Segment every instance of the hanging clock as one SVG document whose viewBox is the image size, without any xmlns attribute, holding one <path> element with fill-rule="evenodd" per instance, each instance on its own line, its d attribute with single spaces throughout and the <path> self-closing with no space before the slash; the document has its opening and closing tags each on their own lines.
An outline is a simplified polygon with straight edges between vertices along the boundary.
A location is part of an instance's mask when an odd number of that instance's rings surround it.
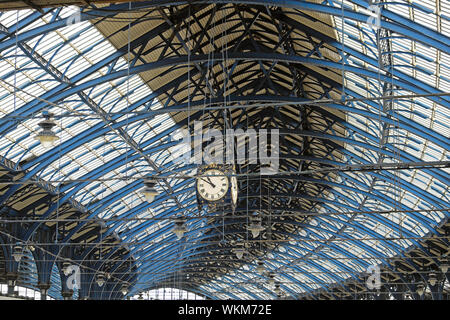
<svg viewBox="0 0 450 320">
<path fill-rule="evenodd" d="M 236 206 L 238 198 L 238 185 L 236 176 L 231 176 L 230 179 L 230 184 L 231 184 L 230 188 L 232 204 L 235 206 Z"/>
<path fill-rule="evenodd" d="M 199 207 L 206 205 L 211 212 L 215 212 L 218 210 L 223 210 L 228 211 L 226 207 L 228 207 L 233 213 L 236 207 L 238 199 L 238 185 L 233 166 L 229 165 L 208 165 L 198 169 L 198 175 L 196 183 L 197 197 Z"/>
<path fill-rule="evenodd" d="M 204 171 L 201 176 L 197 180 L 197 189 L 198 193 L 204 200 L 211 201 L 217 201 L 223 199 L 226 195 L 228 191 L 229 187 L 229 179 L 222 170 L 216 169 L 209 169 Z"/>
</svg>

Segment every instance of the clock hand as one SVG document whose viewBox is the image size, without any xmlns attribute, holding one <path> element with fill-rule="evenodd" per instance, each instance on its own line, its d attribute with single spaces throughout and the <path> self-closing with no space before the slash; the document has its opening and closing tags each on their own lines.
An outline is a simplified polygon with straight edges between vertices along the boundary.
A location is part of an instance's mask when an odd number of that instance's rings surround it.
<svg viewBox="0 0 450 320">
<path fill-rule="evenodd" d="M 214 189 L 215 187 L 215 185 L 210 181 L 206 180 L 202 178 L 201 179 L 201 180 L 206 182 L 212 186 Z"/>
<path fill-rule="evenodd" d="M 214 185 L 208 176 L 207 179 L 209 182 L 213 187 L 214 189 L 216 187 L 215 184 Z"/>
</svg>

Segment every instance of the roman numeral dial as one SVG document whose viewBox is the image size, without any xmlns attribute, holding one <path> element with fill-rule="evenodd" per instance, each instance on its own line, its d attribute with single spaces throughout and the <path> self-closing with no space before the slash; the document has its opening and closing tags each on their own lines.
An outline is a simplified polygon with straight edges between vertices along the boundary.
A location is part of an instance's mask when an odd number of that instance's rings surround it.
<svg viewBox="0 0 450 320">
<path fill-rule="evenodd" d="M 229 181 L 223 172 L 217 169 L 210 169 L 205 171 L 201 176 L 197 178 L 197 189 L 200 196 L 204 199 L 210 201 L 216 201 L 222 199 L 227 193 L 229 186 Z"/>
</svg>

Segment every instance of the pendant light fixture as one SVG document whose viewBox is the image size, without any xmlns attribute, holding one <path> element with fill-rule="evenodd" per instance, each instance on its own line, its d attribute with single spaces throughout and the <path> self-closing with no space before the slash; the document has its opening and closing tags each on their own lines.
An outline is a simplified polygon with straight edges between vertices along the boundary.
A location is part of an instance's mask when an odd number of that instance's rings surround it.
<svg viewBox="0 0 450 320">
<path fill-rule="evenodd" d="M 238 243 L 236 248 L 235 248 L 232 250 L 235 254 L 236 256 L 239 260 L 243 258 L 244 254 L 246 253 L 246 249 L 244 247 L 243 243 Z"/>
<path fill-rule="evenodd" d="M 435 286 L 437 282 L 438 278 L 437 280 L 437 275 L 434 273 L 430 273 L 429 275 L 429 279 L 428 279 L 431 286 Z"/>
<path fill-rule="evenodd" d="M 142 194 L 143 194 L 146 200 L 146 201 L 150 203 L 154 201 L 155 197 L 159 195 L 159 193 L 156 189 L 155 187 L 156 183 L 157 183 L 155 179 L 148 179 L 144 180 L 144 189 L 142 190 Z"/>
<path fill-rule="evenodd" d="M 263 274 L 265 270 L 264 263 L 262 261 L 258 261 L 257 264 L 257 265 L 256 269 L 258 273 Z"/>
<path fill-rule="evenodd" d="M 179 218 L 174 220 L 175 226 L 172 230 L 176 235 L 179 241 L 182 238 L 187 230 L 185 225 L 185 221 L 183 218 Z"/>
<path fill-rule="evenodd" d="M 448 272 L 449 266 L 448 259 L 446 257 L 441 261 L 440 268 L 441 272 L 445 274 Z"/>
<path fill-rule="evenodd" d="M 52 128 L 56 125 L 54 121 L 52 120 L 53 114 L 48 112 L 49 111 L 43 111 L 42 114 L 45 119 L 38 124 L 41 128 L 42 130 L 36 135 L 35 139 L 39 140 L 41 144 L 44 148 L 48 148 L 52 146 L 55 141 L 59 139 L 56 135 L 52 130 Z"/>
<path fill-rule="evenodd" d="M 66 261 L 63 261 L 62 266 L 63 273 L 67 276 L 68 276 L 70 272 L 70 268 L 71 264 L 68 260 L 64 260 Z"/>
<path fill-rule="evenodd" d="M 418 283 L 417 289 L 416 291 L 419 296 L 422 296 L 425 290 L 425 286 L 421 283 L 419 285 Z"/>
<path fill-rule="evenodd" d="M 23 255 L 23 249 L 21 245 L 19 243 L 18 245 L 14 246 L 12 255 L 15 261 L 18 262 L 22 259 Z"/>
<path fill-rule="evenodd" d="M 105 276 L 103 272 L 101 272 L 97 274 L 97 278 L 96 281 L 99 287 L 102 287 L 104 285 L 105 281 Z"/>
<path fill-rule="evenodd" d="M 276 284 L 275 282 L 275 287 L 274 291 L 278 297 L 281 297 L 281 293 L 282 293 L 280 286 L 281 285 L 277 282 Z"/>
<path fill-rule="evenodd" d="M 273 273 L 269 273 L 269 276 L 268 283 L 270 287 L 274 287 L 275 283 L 275 275 Z"/>
<path fill-rule="evenodd" d="M 125 284 L 123 284 L 121 289 L 121 293 L 125 296 L 127 295 L 128 291 L 128 286 Z"/>
<path fill-rule="evenodd" d="M 248 230 L 251 231 L 253 238 L 255 238 L 259 236 L 260 232 L 261 232 L 266 229 L 261 224 L 261 218 L 259 217 L 254 217 L 253 216 L 252 221 L 247 227 Z"/>
</svg>

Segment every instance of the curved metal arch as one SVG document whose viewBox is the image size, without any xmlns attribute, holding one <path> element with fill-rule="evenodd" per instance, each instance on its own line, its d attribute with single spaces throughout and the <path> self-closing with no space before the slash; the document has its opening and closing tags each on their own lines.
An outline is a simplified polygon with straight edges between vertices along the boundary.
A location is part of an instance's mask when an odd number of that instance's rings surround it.
<svg viewBox="0 0 450 320">
<path fill-rule="evenodd" d="M 120 248 L 116 247 L 111 250 L 110 251 L 105 257 L 104 261 L 99 261 L 95 266 L 96 269 L 99 270 L 101 269 L 105 262 L 111 256 Z M 167 226 L 157 231 L 159 232 L 154 232 L 149 235 L 140 242 L 144 242 L 160 235 L 165 231 L 169 231 L 164 229 L 168 229 L 168 226 Z M 118 263 L 112 267 L 111 272 L 113 272 L 119 268 L 121 267 L 124 262 L 120 262 Z M 138 252 L 135 247 L 133 251 L 129 251 L 129 253 L 126 257 L 131 257 L 137 252 Z M 88 250 L 84 252 L 83 256 L 87 258 L 87 256 L 91 250 L 88 249 Z M 133 265 L 131 266 L 136 266 L 136 260 Z M 182 209 L 178 209 L 178 211 L 180 210 Z M 97 241 L 97 245 L 98 247 L 98 243 Z M 173 212 L 168 212 L 171 213 Z"/>
<path fill-rule="evenodd" d="M 328 287 L 328 284 L 323 280 L 317 277 L 312 274 L 307 272 L 302 268 L 296 265 L 292 265 L 289 263 L 277 262 L 283 266 L 278 268 L 275 270 L 282 268 L 287 268 L 295 270 L 299 270 L 305 277 L 318 282 L 313 283 L 322 283 L 322 288 Z M 345 278 L 343 278 L 338 275 L 333 274 L 329 274 L 326 269 L 313 261 L 309 261 L 308 264 L 317 270 L 321 270 L 327 274 L 323 277 L 334 279 L 337 283 L 341 282 L 345 280 Z M 348 266 L 338 264 L 334 263 L 341 270 L 348 269 Z M 292 283 L 301 284 L 301 280 L 294 277 L 290 278 L 296 280 Z M 290 276 L 287 274 L 281 273 L 280 276 L 283 277 Z M 298 260 L 299 257 L 291 256 L 294 260 Z M 304 291 L 307 292 L 311 290 L 310 286 L 309 289 Z M 315 253 L 313 253 L 319 256 L 324 255 Z M 352 272 L 346 272 L 350 274 Z M 314 251 L 306 250 L 312 252 Z M 277 254 L 282 255 L 277 252 Z M 285 255 L 287 254 L 282 254 Z"/>
<path fill-rule="evenodd" d="M 98 240 L 94 241 L 92 246 L 84 251 L 84 253 L 80 256 L 84 259 L 87 258 L 90 253 L 98 248 L 101 244 L 101 239 L 96 239 Z M 110 225 L 108 229 L 104 234 L 106 236 L 113 233 L 116 229 L 117 228 L 121 226 L 118 222 L 114 225 Z M 134 237 L 138 232 L 138 230 L 134 230 L 132 235 L 127 235 L 123 240 L 125 241 L 129 239 Z M 108 255 L 112 255 L 113 254 L 118 250 L 121 248 L 113 248 L 108 254 Z M 153 236 L 155 237 L 160 235 L 162 231 L 160 229 L 157 234 L 152 233 L 152 234 L 147 237 Z M 139 249 L 135 248 L 130 251 L 132 255 L 137 253 Z M 177 209 L 179 210 L 174 210 L 167 212 L 166 216 L 168 213 L 172 214 L 175 212 L 180 211 L 183 209 Z M 99 269 L 105 263 L 101 261 L 96 265 L 100 264 Z M 140 226 L 141 230 L 147 228 L 145 227 Z M 194 208 L 195 206 L 196 205 L 192 205 L 189 207 Z M 169 230 L 164 230 L 167 231 Z M 145 241 L 140 241 L 143 242 Z"/>
<path fill-rule="evenodd" d="M 228 281 L 225 280 L 227 276 L 225 276 L 221 279 L 214 279 L 213 281 L 222 283 L 227 286 L 229 286 L 236 283 Z M 261 298 L 254 294 L 249 291 L 244 287 L 239 287 L 243 290 L 242 291 L 247 293 L 255 299 L 258 299 Z M 168 277 L 165 275 L 158 275 L 155 277 L 153 277 L 153 281 L 157 281 L 162 279 L 166 279 Z M 179 272 L 185 266 L 180 266 L 181 269 L 174 269 L 174 273 Z M 246 275 L 237 273 L 236 276 L 238 278 L 244 277 Z M 242 282 L 249 278 L 242 278 Z M 161 264 L 160 269 L 165 267 L 166 266 L 162 265 Z M 211 285 L 211 283 L 207 284 L 202 284 L 207 286 Z M 196 274 L 196 278 L 202 278 L 204 277 L 198 277 Z M 204 278 L 206 279 L 211 280 L 210 278 Z M 224 293 L 228 295 L 230 293 Z M 157 272 L 158 268 L 156 271 Z M 224 288 L 219 288 L 222 289 Z"/>
<path fill-rule="evenodd" d="M 431 47 L 439 48 L 445 52 L 450 51 L 449 38 L 439 33 L 383 8 L 381 11 L 382 16 L 397 22 L 397 24 L 381 19 L 380 23 L 380 27 L 394 31 L 414 40 L 421 42 Z M 251 5 L 270 6 L 276 7 L 280 6 L 287 8 L 317 12 L 328 14 L 341 17 L 343 13 L 344 18 L 364 23 L 366 23 L 371 16 L 355 12 L 346 8 L 342 11 L 341 9 L 324 2 L 320 4 L 301 0 L 294 1 L 292 0 L 286 0 L 281 3 L 271 0 L 244 0 L 228 1 L 222 0 L 218 1 L 214 0 L 205 0 L 201 3 L 231 3 Z M 159 0 L 141 4 L 146 7 L 157 7 L 171 5 L 184 5 L 189 3 L 184 0 Z M 359 1 L 352 1 L 367 9 L 369 6 L 368 2 Z"/>
<path fill-rule="evenodd" d="M 296 58 L 301 60 L 302 57 L 294 56 L 283 57 L 283 55 L 277 54 L 249 53 L 248 52 L 248 57 L 244 55 L 246 57 L 240 56 L 244 53 L 236 54 L 235 58 L 233 53 L 229 58 L 244 59 L 251 59 L 266 60 L 270 61 L 275 60 L 295 62 L 303 62 L 307 61 L 314 64 L 320 65 L 324 63 L 328 66 L 326 62 L 318 59 L 308 58 L 304 61 L 296 61 Z M 172 60 L 182 60 L 178 63 L 184 63 L 187 61 L 186 57 L 181 57 L 179 58 L 167 58 L 165 64 L 170 65 L 175 63 Z M 158 62 L 146 64 L 137 68 L 141 68 L 146 66 L 143 71 L 155 67 L 157 67 L 164 62 L 158 61 Z M 354 72 L 367 75 L 371 73 L 366 70 L 359 68 L 354 68 Z M 93 85 L 99 84 L 112 79 L 101 81 L 100 79 L 96 79 L 89 81 Z M 205 61 L 206 57 L 196 56 L 192 60 L 192 64 L 198 60 Z M 59 95 L 51 99 L 57 101 L 62 99 L 68 94 L 62 95 L 64 96 Z M 113 79 L 123 77 L 125 72 L 121 71 L 122 75 L 119 75 L 120 71 L 115 74 Z M 133 69 L 137 67 L 135 67 L 130 69 L 130 74 L 139 73 L 139 69 Z M 330 64 L 337 68 L 341 67 L 340 63 L 328 62 Z M 77 90 L 78 91 L 85 89 L 91 85 L 86 87 L 86 84 L 83 84 L 82 88 Z M 373 78 L 378 78 L 378 74 L 373 73 L 371 76 Z M 215 60 L 220 60 L 221 56 L 217 54 L 217 57 L 214 57 Z M 419 88 L 415 87 L 413 91 L 418 92 Z M 408 87 L 405 83 L 406 88 Z M 76 93 L 71 91 L 69 92 Z M 446 106 L 449 108 L 449 105 Z M 382 78 L 385 76 L 381 76 Z M 438 101 L 434 101 L 438 103 Z M 256 55 L 257 57 L 253 56 Z M 108 75 L 111 76 L 112 74 Z"/>
<path fill-rule="evenodd" d="M 413 194 L 417 194 L 415 195 L 420 194 L 411 190 L 413 190 L 414 190 L 414 186 L 410 186 L 413 188 L 410 189 L 412 193 Z M 380 176 L 381 176 L 381 175 L 380 174 Z M 442 204 L 442 201 L 441 202 Z"/>
<path fill-rule="evenodd" d="M 314 181 L 317 183 L 322 183 L 319 181 Z M 438 199 L 437 199 L 438 201 L 440 200 Z M 386 179 L 385 177 L 384 179 Z M 411 192 L 412 192 L 412 191 L 411 190 Z"/>
<path fill-rule="evenodd" d="M 57 202 L 52 204 L 49 208 L 42 216 L 43 220 L 44 219 L 48 217 L 59 207 L 60 203 L 64 203 L 74 195 L 77 189 L 81 188 L 81 187 L 90 183 L 90 181 L 79 184 L 73 191 L 73 189 L 65 194 L 65 195 L 62 199 L 58 199 L 58 201 Z M 40 224 L 41 223 L 37 222 L 33 224 L 33 226 L 28 230 L 27 234 L 28 238 L 39 226 Z M 94 170 L 93 172 L 89 172 L 89 174 L 94 174 L 94 178 L 96 176 L 101 176 L 104 174 L 103 172 L 97 173 Z M 120 162 L 114 166 L 118 167 L 123 165 Z M 153 149 L 149 149 L 151 150 L 147 150 L 147 152 L 152 152 L 155 150 Z M 169 143 L 169 146 L 175 145 L 175 143 Z M 134 158 L 138 158 L 141 156 L 134 156 Z M 129 159 L 132 158 L 131 156 Z M 92 176 L 91 179 L 93 179 Z"/>
<path fill-rule="evenodd" d="M 391 228 L 393 228 L 393 224 L 386 223 L 386 221 L 382 220 L 380 221 L 378 221 L 390 227 Z M 343 220 L 336 219 L 336 221 L 340 223 L 340 224 L 344 224 L 348 223 L 347 221 Z M 350 226 L 354 226 L 354 224 L 349 224 Z M 330 231 L 328 230 L 324 230 L 329 233 Z M 327 221 L 322 221 L 327 223 L 329 222 Z M 233 221 L 231 224 L 234 223 Z M 409 232 L 404 231 L 407 233 Z M 364 229 L 366 228 L 364 227 L 363 227 Z"/>
<path fill-rule="evenodd" d="M 188 257 L 191 256 L 204 253 L 211 251 L 212 250 L 206 249 L 198 251 L 194 252 L 196 253 L 192 252 L 191 254 L 188 254 Z M 188 264 L 192 264 L 199 263 L 195 260 L 189 259 L 189 260 Z M 201 245 L 198 245 L 194 246 L 190 249 L 192 250 L 197 247 L 198 248 L 203 246 Z M 184 265 L 180 265 L 180 268 L 186 268 L 186 264 L 182 264 Z M 316 268 L 320 269 L 322 268 L 314 263 L 312 264 L 314 264 Z M 297 282 L 300 281 L 297 279 L 296 281 L 298 285 L 302 286 L 302 284 Z M 157 268 L 163 268 L 164 266 L 162 265 Z M 344 279 L 334 279 L 338 281 L 342 280 Z M 278 252 L 276 254 L 274 253 L 271 254 L 279 255 L 280 255 Z M 311 250 L 305 249 L 306 251 L 310 251 Z M 300 258 L 297 255 L 296 259 Z M 351 273 L 351 270 L 349 270 L 348 273 Z M 270 262 L 267 263 L 270 265 Z M 166 263 L 169 264 L 170 262 Z M 149 270 L 147 269 L 146 269 L 144 270 Z"/>
<path fill-rule="evenodd" d="M 352 274 L 352 270 L 348 268 L 350 268 L 350 267 L 342 265 L 340 267 L 339 265 L 337 266 L 340 270 L 343 266 L 347 273 L 349 273 L 351 276 Z M 319 268 L 320 270 L 320 266 L 314 263 L 315 268 Z M 168 250 L 163 253 L 165 255 L 169 254 Z M 314 254 L 321 255 L 323 255 L 324 254 L 314 252 Z M 181 268 L 187 266 L 184 264 L 179 267 Z M 195 263 L 195 259 L 194 261 L 190 260 L 190 263 Z M 164 268 L 164 265 L 162 265 L 158 268 Z M 311 251 L 305 248 L 302 248 L 304 250 L 309 251 Z M 141 270 L 145 272 L 148 268 Z M 200 247 L 203 245 L 198 245 L 195 247 Z M 340 248 L 338 250 L 342 251 L 344 249 Z M 205 249 L 206 252 L 211 251 L 206 249 Z M 196 253 L 192 253 L 191 255 L 198 254 Z M 296 282 L 300 281 L 297 278 Z M 165 264 L 170 264 L 170 262 L 168 262 Z M 335 261 L 334 263 L 333 261 L 332 263 L 336 265 Z M 297 256 L 296 258 L 298 259 L 299 257 Z M 175 246 L 176 246 L 176 244 L 172 245 Z M 275 254 L 279 254 L 278 252 Z M 164 263 L 160 263 L 160 264 L 164 264 Z M 199 252 L 200 254 L 202 253 L 200 252 Z M 308 264 L 310 262 L 309 260 Z M 155 265 L 152 266 L 155 267 Z M 301 283 L 298 284 L 301 285 Z M 175 271 L 177 270 L 176 268 Z"/>
<path fill-rule="evenodd" d="M 217 290 L 217 288 L 222 289 L 224 288 L 217 287 L 217 285 L 215 286 L 210 283 L 208 284 L 202 284 L 202 286 L 209 287 L 211 287 L 212 290 Z M 208 293 L 204 295 L 208 295 L 211 299 L 218 299 L 214 295 L 204 289 L 202 289 L 202 292 L 206 292 Z M 239 299 L 238 296 L 228 292 L 224 293 L 224 294 L 229 296 L 237 300 Z M 210 279 L 203 276 L 197 276 L 199 279 L 210 280 Z M 157 276 L 153 282 L 158 283 L 159 279 Z M 151 289 L 151 286 L 150 287 Z"/>
<path fill-rule="evenodd" d="M 301 239 L 308 239 L 305 237 L 300 237 L 300 236 L 289 233 L 278 231 L 272 231 L 276 233 L 284 234 L 289 237 Z M 202 235 L 201 237 L 197 237 L 196 239 L 201 240 L 216 236 L 215 234 L 212 234 L 208 235 Z M 191 230 L 186 234 L 188 234 L 195 231 L 198 232 L 203 229 L 209 229 L 212 227 L 210 226 L 206 226 L 195 230 Z M 336 231 L 323 229 L 322 230 L 328 233 L 337 236 L 341 236 L 335 232 Z M 235 230 L 237 231 L 230 230 L 232 231 L 227 231 L 224 233 L 229 234 L 233 234 L 236 232 L 240 233 L 243 231 L 241 230 Z M 305 225 L 300 223 L 294 222 L 279 222 L 282 223 L 300 225 L 306 226 Z M 169 254 L 169 253 L 167 249 L 164 253 L 160 252 L 159 251 L 159 255 L 155 256 L 156 259 L 156 257 Z M 322 238 L 327 241 L 327 238 L 325 238 L 321 235 L 317 233 L 313 232 L 318 238 Z M 360 249 L 368 249 L 368 251 L 372 251 L 373 250 L 368 247 L 364 248 L 364 247 Z M 228 222 L 225 224 L 235 224 L 235 222 Z M 313 227 L 317 230 L 317 227 L 308 225 L 308 227 Z M 352 240 L 355 241 L 357 246 L 360 246 L 356 240 Z M 171 246 L 176 247 L 176 243 Z M 203 245 L 198 245 L 199 248 Z M 340 250 L 345 250 L 342 248 L 340 248 Z M 351 273 L 351 270 L 347 272 Z M 309 249 L 305 249 L 303 250 L 307 250 Z M 310 232 L 312 232 L 311 229 Z M 174 238 L 173 235 L 172 238 Z M 374 252 L 371 253 L 374 254 Z M 314 253 L 317 254 L 319 253 Z"/>
<path fill-rule="evenodd" d="M 251 60 L 272 62 L 274 61 L 291 63 L 306 64 L 341 70 L 342 66 L 340 63 L 313 58 L 273 53 L 251 52 L 227 52 L 227 59 L 251 61 Z M 204 63 L 212 59 L 216 62 L 224 59 L 224 55 L 217 53 L 194 55 L 189 60 L 187 56 L 171 57 L 165 59 L 136 66 L 130 68 L 129 74 L 133 74 L 165 67 L 180 65 L 191 65 L 197 63 Z M 436 89 L 425 90 L 413 84 L 410 84 L 404 80 L 392 79 L 388 76 L 365 69 L 346 65 L 344 68 L 346 72 L 349 72 L 386 82 L 391 82 L 395 85 L 405 89 L 419 94 L 434 93 L 443 93 Z M 87 81 L 72 88 L 70 88 L 50 97 L 49 100 L 55 102 L 62 100 L 76 93 L 96 85 L 109 81 L 124 77 L 128 75 L 128 70 L 122 70 L 113 72 L 99 79 L 95 79 Z M 447 100 L 436 97 L 429 97 L 429 99 L 450 109 L 450 104 Z"/>
<path fill-rule="evenodd" d="M 65 236 L 64 240 L 68 240 L 69 239 L 88 222 L 87 220 L 91 219 L 97 215 L 97 213 L 91 213 L 87 219 L 86 220 L 86 221 L 81 222 L 74 228 Z M 168 199 L 169 197 L 180 194 L 190 191 L 191 190 L 182 189 L 180 190 L 175 192 L 171 195 L 167 194 L 163 196 L 160 196 L 155 199 L 155 202 L 162 202 Z M 141 209 L 134 209 L 133 211 L 137 213 L 137 212 L 141 212 L 151 206 L 150 204 L 139 205 L 143 208 Z M 114 228 L 114 226 L 110 226 L 108 231 L 106 232 L 111 233 L 117 228 L 121 225 L 118 222 Z M 125 214 L 125 217 L 131 217 L 127 214 Z"/>
<path fill-rule="evenodd" d="M 213 296 L 208 292 L 204 290 L 197 288 L 189 286 L 184 287 L 180 288 L 173 288 L 185 291 L 189 293 L 193 293 L 207 299 L 214 299 L 214 296 Z M 143 294 L 147 292 L 148 291 L 152 291 L 160 289 L 171 288 L 173 287 L 165 286 L 150 286 L 144 287 L 137 285 L 132 289 L 130 295 L 132 294 L 136 295 L 137 294 Z"/>
</svg>

